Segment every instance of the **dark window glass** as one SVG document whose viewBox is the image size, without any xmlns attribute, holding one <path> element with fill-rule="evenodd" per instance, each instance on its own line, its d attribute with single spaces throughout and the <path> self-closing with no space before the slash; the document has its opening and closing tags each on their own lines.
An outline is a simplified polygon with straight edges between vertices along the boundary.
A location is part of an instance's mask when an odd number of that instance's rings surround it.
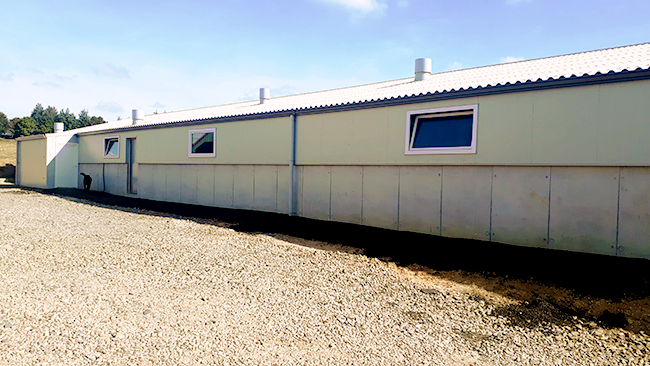
<svg viewBox="0 0 650 366">
<path fill-rule="evenodd" d="M 419 117 L 415 125 L 416 128 L 413 139 L 412 148 L 438 148 L 461 147 L 470 147 L 472 142 L 473 120 L 473 115 L 444 116 L 438 117 Z"/>
<path fill-rule="evenodd" d="M 104 155 L 107 156 L 118 156 L 119 147 L 118 140 L 119 139 L 108 139 L 106 140 L 105 141 L 105 150 Z"/>
<path fill-rule="evenodd" d="M 209 132 L 207 133 L 192 133 L 192 154 L 210 154 L 214 153 L 214 132 Z"/>
</svg>

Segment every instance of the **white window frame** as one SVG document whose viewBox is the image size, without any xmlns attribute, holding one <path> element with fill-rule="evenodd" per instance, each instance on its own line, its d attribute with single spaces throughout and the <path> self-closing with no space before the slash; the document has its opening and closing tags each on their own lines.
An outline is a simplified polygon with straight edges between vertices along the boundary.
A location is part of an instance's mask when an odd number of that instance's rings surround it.
<svg viewBox="0 0 650 366">
<path fill-rule="evenodd" d="M 432 154 L 476 154 L 478 111 L 478 104 L 472 105 L 467 105 L 448 107 L 415 110 L 407 111 L 406 122 L 405 145 L 405 155 Z M 442 117 L 453 114 L 462 111 L 472 111 L 473 116 L 471 145 L 460 147 L 442 147 L 412 148 L 414 133 L 417 126 L 417 119 L 413 126 L 413 130 L 411 130 L 411 120 L 413 116 L 418 117 L 423 116 L 431 117 L 435 115 Z"/>
<path fill-rule="evenodd" d="M 208 128 L 204 129 L 197 129 L 189 130 L 188 135 L 188 157 L 193 158 L 197 158 L 216 157 L 216 141 L 217 137 L 216 132 L 216 128 Z M 213 133 L 213 153 L 192 153 L 192 133 Z"/>
<path fill-rule="evenodd" d="M 120 156 L 120 136 L 111 136 L 109 137 L 104 137 L 103 142 L 103 157 L 105 158 L 114 159 L 118 159 Z M 118 140 L 117 141 L 117 154 L 115 155 L 111 155 L 107 154 L 106 147 L 107 149 L 107 142 L 108 140 L 112 140 L 114 139 Z"/>
</svg>

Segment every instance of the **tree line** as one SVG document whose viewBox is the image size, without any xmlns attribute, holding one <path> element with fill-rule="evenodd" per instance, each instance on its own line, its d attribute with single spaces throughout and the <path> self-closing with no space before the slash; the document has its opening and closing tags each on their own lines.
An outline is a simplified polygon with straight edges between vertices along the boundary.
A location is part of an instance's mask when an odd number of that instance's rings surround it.
<svg viewBox="0 0 650 366">
<path fill-rule="evenodd" d="M 16 117 L 9 120 L 5 114 L 0 111 L 0 137 L 11 138 L 40 134 L 50 133 L 54 133 L 54 124 L 60 122 L 64 123 L 64 130 L 69 130 L 103 123 L 107 122 L 100 116 L 89 116 L 88 112 L 85 108 L 79 113 L 78 117 L 68 109 L 58 111 L 55 107 L 49 106 L 45 109 L 39 102 L 33 110 L 30 116 L 22 117 Z"/>
</svg>

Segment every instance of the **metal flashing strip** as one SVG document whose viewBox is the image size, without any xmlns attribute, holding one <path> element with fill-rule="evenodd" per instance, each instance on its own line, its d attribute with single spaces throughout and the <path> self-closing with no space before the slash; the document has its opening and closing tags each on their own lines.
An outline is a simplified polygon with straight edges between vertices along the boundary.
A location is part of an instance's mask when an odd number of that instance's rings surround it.
<svg viewBox="0 0 650 366">
<path fill-rule="evenodd" d="M 293 115 L 306 115 L 324 113 L 329 113 L 412 104 L 472 97 L 562 88 L 634 81 L 650 79 L 650 69 L 638 69 L 632 71 L 610 72 L 605 74 L 599 73 L 594 75 L 572 76 L 568 78 L 562 76 L 556 79 L 541 80 L 491 85 L 481 87 L 430 93 L 367 101 L 351 102 L 342 104 L 289 109 L 274 111 L 190 120 L 186 120 L 153 124 L 131 125 L 102 130 L 98 130 L 78 133 L 80 135 L 92 135 L 123 131 L 130 131 L 168 127 L 200 125 L 272 118 L 289 117 Z"/>
</svg>

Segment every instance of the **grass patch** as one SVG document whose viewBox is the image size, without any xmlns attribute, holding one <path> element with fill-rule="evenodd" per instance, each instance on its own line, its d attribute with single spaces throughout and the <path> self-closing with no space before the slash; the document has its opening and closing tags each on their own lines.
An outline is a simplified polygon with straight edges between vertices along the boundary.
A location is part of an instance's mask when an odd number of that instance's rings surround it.
<svg viewBox="0 0 650 366">
<path fill-rule="evenodd" d="M 10 164 L 16 167 L 16 141 L 12 139 L 8 139 L 0 138 L 0 167 Z"/>
</svg>

